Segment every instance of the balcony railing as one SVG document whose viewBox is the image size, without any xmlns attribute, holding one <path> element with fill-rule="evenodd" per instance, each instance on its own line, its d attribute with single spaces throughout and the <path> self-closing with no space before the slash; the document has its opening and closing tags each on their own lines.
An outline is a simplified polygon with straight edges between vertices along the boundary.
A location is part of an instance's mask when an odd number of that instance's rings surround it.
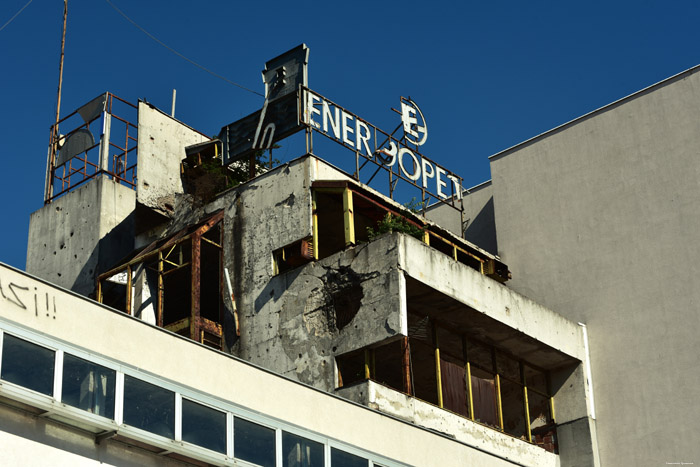
<svg viewBox="0 0 700 467">
<path fill-rule="evenodd" d="M 137 130 L 137 107 L 111 93 L 103 93 L 51 126 L 49 143 L 45 197 L 46 204 L 101 174 L 105 175 L 121 184 L 135 188 L 137 173 Z"/>
</svg>

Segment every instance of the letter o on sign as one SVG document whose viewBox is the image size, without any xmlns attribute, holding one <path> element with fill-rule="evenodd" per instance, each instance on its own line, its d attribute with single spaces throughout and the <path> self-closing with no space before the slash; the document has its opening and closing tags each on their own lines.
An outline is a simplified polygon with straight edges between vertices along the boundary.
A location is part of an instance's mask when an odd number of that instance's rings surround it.
<svg viewBox="0 0 700 467">
<path fill-rule="evenodd" d="M 404 175 L 409 179 L 413 181 L 417 181 L 421 175 L 421 167 L 420 162 L 413 152 L 410 150 L 403 147 L 399 149 L 398 158 L 400 168 Z M 404 164 L 404 154 L 408 154 L 411 156 L 413 164 L 414 172 L 410 175 L 406 170 Z"/>
</svg>

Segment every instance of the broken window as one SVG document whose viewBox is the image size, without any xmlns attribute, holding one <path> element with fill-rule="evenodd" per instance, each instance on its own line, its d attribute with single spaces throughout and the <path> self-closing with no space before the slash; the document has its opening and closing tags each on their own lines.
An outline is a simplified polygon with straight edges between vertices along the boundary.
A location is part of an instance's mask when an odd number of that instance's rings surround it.
<svg viewBox="0 0 700 467">
<path fill-rule="evenodd" d="M 110 307 L 126 313 L 127 311 L 126 303 L 127 291 L 127 271 L 125 270 L 112 275 L 101 282 L 102 286 L 101 291 L 102 298 L 101 302 Z"/>
<path fill-rule="evenodd" d="M 275 266 L 274 274 L 280 274 L 309 262 L 314 259 L 312 238 L 306 238 L 290 244 L 273 252 L 274 268 Z"/>
<path fill-rule="evenodd" d="M 520 360 L 505 351 L 443 325 L 430 317 L 408 310 L 408 337 L 379 346 L 359 350 L 335 357 L 339 373 L 338 386 L 346 386 L 369 379 L 516 437 L 555 451 L 555 426 L 552 414 L 552 397 L 546 372 Z"/>
<path fill-rule="evenodd" d="M 336 357 L 336 362 L 338 370 L 339 380 L 339 386 L 349 386 L 353 384 L 367 379 L 365 372 L 366 361 L 366 357 L 364 349 L 359 351 L 356 351 Z"/>
<path fill-rule="evenodd" d="M 2 346 L 2 369 L 0 375 L 1 379 L 49 396 L 53 396 L 55 352 L 44 347 L 26 341 L 8 334 L 4 334 Z"/>
<path fill-rule="evenodd" d="M 371 349 L 371 364 L 370 368 L 371 372 L 371 378 L 375 381 L 389 387 L 396 388 L 404 392 L 408 392 L 404 387 L 404 374 L 402 370 L 403 344 L 403 340 L 397 340 L 373 349 Z"/>
<path fill-rule="evenodd" d="M 68 354 L 64 354 L 63 363 L 62 394 L 62 402 L 66 404 L 109 419 L 114 419 L 115 397 L 115 389 L 116 371 Z"/>
<path fill-rule="evenodd" d="M 411 394 L 423 400 L 439 406 L 437 387 L 436 363 L 435 356 L 432 324 L 427 316 L 420 316 L 413 314 L 409 314 L 408 319 L 408 324 L 410 347 L 410 368 L 412 375 L 412 382 Z"/>
<path fill-rule="evenodd" d="M 500 429 L 500 422 L 498 414 L 496 375 L 493 369 L 493 353 L 491 348 L 472 339 L 467 339 L 466 345 L 467 351 L 467 356 L 471 376 L 473 415 L 472 419 L 481 423 Z"/>
<path fill-rule="evenodd" d="M 220 350 L 223 346 L 223 273 L 222 226 L 223 212 L 219 212 L 204 221 L 186 228 L 167 238 L 153 243 L 125 264 L 100 276 L 98 280 L 98 301 L 184 336 Z"/>
<path fill-rule="evenodd" d="M 345 181 L 316 181 L 313 185 L 313 221 L 314 225 L 313 240 L 315 259 L 322 259 L 357 243 L 371 241 L 375 236 L 390 231 L 406 233 L 422 240 L 430 246 L 463 264 L 501 282 L 505 282 L 511 276 L 506 266 L 495 258 L 439 227 L 425 222 L 411 209 L 398 207 L 375 195 L 357 186 Z M 282 267 L 279 272 L 284 272 Z"/>
<path fill-rule="evenodd" d="M 343 207 L 343 196 L 342 191 L 332 191 L 314 190 L 314 210 L 316 229 L 314 241 L 314 245 L 316 249 L 317 259 L 322 259 L 345 248 L 346 244 L 346 240 L 345 225 Z"/>
<path fill-rule="evenodd" d="M 192 241 L 188 239 L 165 250 L 161 254 L 162 270 L 161 274 L 162 280 L 162 305 L 161 314 L 162 326 L 177 332 L 183 328 L 181 324 L 190 325 L 188 320 L 192 307 Z"/>
</svg>

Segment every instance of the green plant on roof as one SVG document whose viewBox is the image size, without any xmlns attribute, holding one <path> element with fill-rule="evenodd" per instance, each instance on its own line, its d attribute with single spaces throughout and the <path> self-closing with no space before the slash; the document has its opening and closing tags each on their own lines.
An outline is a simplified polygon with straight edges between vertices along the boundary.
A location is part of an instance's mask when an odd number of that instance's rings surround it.
<svg viewBox="0 0 700 467">
<path fill-rule="evenodd" d="M 387 213 L 384 217 L 376 223 L 376 230 L 371 227 L 367 227 L 368 236 L 370 241 L 379 236 L 388 232 L 400 232 L 414 237 L 418 239 L 422 239 L 424 234 L 425 227 L 418 226 L 408 221 L 405 217 L 398 215 L 394 215 L 391 213 Z M 403 205 L 413 213 L 418 213 L 422 211 L 424 205 L 424 201 L 417 201 L 415 197 L 411 200 Z"/>
</svg>

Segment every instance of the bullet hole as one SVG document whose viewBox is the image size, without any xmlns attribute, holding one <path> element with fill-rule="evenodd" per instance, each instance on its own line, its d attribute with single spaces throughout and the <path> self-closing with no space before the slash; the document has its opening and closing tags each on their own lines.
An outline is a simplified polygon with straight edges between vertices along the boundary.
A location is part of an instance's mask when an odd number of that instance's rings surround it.
<svg viewBox="0 0 700 467">
<path fill-rule="evenodd" d="M 55 255 L 58 253 L 55 251 L 52 253 Z"/>
<path fill-rule="evenodd" d="M 302 354 L 298 354 L 298 358 L 301 359 L 302 358 Z"/>
<path fill-rule="evenodd" d="M 71 231 L 70 233 L 70 237 L 72 237 L 74 234 L 75 233 Z"/>
<path fill-rule="evenodd" d="M 336 352 L 337 348 L 335 345 L 332 349 L 332 352 Z"/>
<path fill-rule="evenodd" d="M 63 275 L 61 273 L 57 273 L 58 277 L 61 277 Z"/>
<path fill-rule="evenodd" d="M 64 249 L 65 248 L 65 244 L 62 243 L 60 246 L 60 249 Z"/>
</svg>

